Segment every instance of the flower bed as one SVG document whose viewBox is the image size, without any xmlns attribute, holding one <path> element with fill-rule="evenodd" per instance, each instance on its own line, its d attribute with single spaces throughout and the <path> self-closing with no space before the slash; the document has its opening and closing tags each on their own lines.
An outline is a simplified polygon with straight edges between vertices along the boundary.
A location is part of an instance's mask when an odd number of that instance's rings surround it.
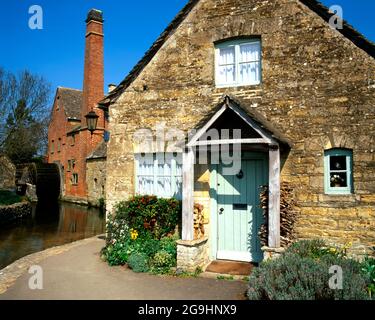
<svg viewBox="0 0 375 320">
<path fill-rule="evenodd" d="M 178 223 L 181 215 L 181 207 L 180 202 L 174 199 L 162 199 L 152 196 L 138 196 L 127 201 L 117 204 L 115 208 L 115 214 L 109 217 L 107 224 L 107 237 L 106 246 L 102 251 L 102 257 L 107 261 L 109 265 L 124 265 L 126 264 L 136 272 L 150 272 L 163 274 L 170 272 L 171 268 L 176 266 L 177 246 L 176 242 L 179 238 L 176 229 Z"/>
</svg>

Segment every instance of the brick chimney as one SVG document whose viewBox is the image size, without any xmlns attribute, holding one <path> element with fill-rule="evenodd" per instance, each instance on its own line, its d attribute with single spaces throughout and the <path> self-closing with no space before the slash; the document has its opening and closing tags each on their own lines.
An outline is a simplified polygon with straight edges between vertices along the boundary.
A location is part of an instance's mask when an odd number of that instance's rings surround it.
<svg viewBox="0 0 375 320">
<path fill-rule="evenodd" d="M 104 63 L 103 44 L 104 40 L 103 27 L 103 15 L 101 11 L 95 9 L 91 9 L 88 14 L 86 21 L 86 39 L 85 52 L 84 71 L 83 94 L 83 101 L 81 118 L 83 126 L 86 123 L 85 115 L 93 109 L 100 117 L 98 123 L 98 127 L 104 128 L 104 117 L 103 112 L 96 108 L 96 104 L 104 98 Z"/>
<path fill-rule="evenodd" d="M 103 99 L 104 95 L 104 62 L 103 45 L 104 41 L 103 28 L 103 15 L 101 11 L 94 9 L 89 11 L 86 21 L 86 36 L 85 53 L 84 70 L 83 93 L 83 100 L 81 108 L 81 127 L 86 128 L 86 120 L 85 115 L 92 110 L 99 116 L 97 128 L 105 128 L 105 120 L 103 111 L 97 108 L 97 103 Z M 79 175 L 79 183 L 75 190 L 76 196 L 86 198 L 87 194 L 86 167 L 86 159 L 103 139 L 103 132 L 98 130 L 97 134 L 92 135 L 88 130 L 82 130 L 79 136 L 79 154 L 76 159 L 77 161 L 75 170 Z"/>
</svg>

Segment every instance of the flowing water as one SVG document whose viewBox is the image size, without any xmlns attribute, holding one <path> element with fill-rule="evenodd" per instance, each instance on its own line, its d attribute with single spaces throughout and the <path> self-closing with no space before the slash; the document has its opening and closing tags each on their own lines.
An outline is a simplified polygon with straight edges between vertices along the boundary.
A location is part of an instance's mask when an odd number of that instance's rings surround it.
<svg viewBox="0 0 375 320">
<path fill-rule="evenodd" d="M 98 209 L 66 203 L 53 203 L 51 204 L 39 204 L 33 208 L 33 217 L 29 219 L 21 221 L 15 224 L 0 227 L 0 270 L 20 258 L 30 254 L 44 250 L 48 248 L 65 244 L 79 240 L 92 237 L 105 232 L 105 215 Z"/>
</svg>

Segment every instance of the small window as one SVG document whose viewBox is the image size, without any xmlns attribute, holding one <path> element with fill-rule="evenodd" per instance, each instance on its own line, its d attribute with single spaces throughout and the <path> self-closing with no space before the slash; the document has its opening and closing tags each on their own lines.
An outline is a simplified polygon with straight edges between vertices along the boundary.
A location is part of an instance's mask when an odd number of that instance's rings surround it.
<svg viewBox="0 0 375 320">
<path fill-rule="evenodd" d="M 54 140 L 52 140 L 51 143 L 51 154 L 55 153 L 54 152 Z"/>
<path fill-rule="evenodd" d="M 259 39 L 255 39 L 251 40 L 241 40 L 224 42 L 216 45 L 216 85 L 219 87 L 238 86 L 249 85 L 256 85 L 261 83 L 261 43 Z"/>
<path fill-rule="evenodd" d="M 351 150 L 343 149 L 333 149 L 325 151 L 325 192 L 328 194 L 349 194 L 353 193 L 353 175 L 352 171 L 353 165 L 353 154 Z"/>
<path fill-rule="evenodd" d="M 164 198 L 175 198 L 181 200 L 182 198 L 182 159 L 181 155 L 170 153 L 164 154 L 143 154 L 136 155 L 136 193 L 142 195 L 155 195 Z"/>
<path fill-rule="evenodd" d="M 69 172 L 73 170 L 75 166 L 75 160 L 73 159 L 69 160 L 68 161 L 68 170 L 66 171 L 70 171 Z"/>
<path fill-rule="evenodd" d="M 57 148 L 57 152 L 60 152 L 61 150 L 61 138 L 58 139 Z"/>
<path fill-rule="evenodd" d="M 70 138 L 70 145 L 73 146 L 75 145 L 75 135 L 71 135 Z"/>
<path fill-rule="evenodd" d="M 71 181 L 73 186 L 74 185 L 78 185 L 78 175 L 77 173 L 73 173 L 72 176 Z"/>
</svg>

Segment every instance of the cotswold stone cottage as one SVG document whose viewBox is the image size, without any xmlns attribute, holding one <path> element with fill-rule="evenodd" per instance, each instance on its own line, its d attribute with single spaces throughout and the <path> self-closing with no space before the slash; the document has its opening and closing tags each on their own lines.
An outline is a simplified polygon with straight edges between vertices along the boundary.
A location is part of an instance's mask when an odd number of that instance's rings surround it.
<svg viewBox="0 0 375 320">
<path fill-rule="evenodd" d="M 48 132 L 48 162 L 57 164 L 60 168 L 61 190 L 61 198 L 71 202 L 98 204 L 100 199 L 105 197 L 105 180 L 106 144 L 103 138 L 107 125 L 107 119 L 105 113 L 97 108 L 97 104 L 104 96 L 103 23 L 102 11 L 91 9 L 88 14 L 86 21 L 86 39 L 83 84 L 83 90 L 59 87 L 56 91 Z M 98 117 L 97 131 L 93 134 L 87 129 L 86 116 L 90 111 L 94 111 Z"/>
<path fill-rule="evenodd" d="M 341 244 L 353 242 L 352 251 L 359 253 L 369 252 L 375 243 L 375 78 L 374 46 L 345 22 L 342 29 L 333 29 L 328 22 L 332 14 L 324 7 L 314 0 L 191 0 L 120 85 L 100 103 L 103 110 L 109 110 L 111 138 L 108 145 L 107 174 L 107 198 L 109 211 L 119 201 L 137 194 L 151 194 L 181 197 L 183 205 L 182 236 L 178 250 L 178 266 L 190 270 L 216 259 L 260 262 L 264 258 L 257 234 L 262 221 L 262 213 L 259 204 L 260 185 L 269 185 L 269 248 L 280 248 L 280 184 L 285 181 L 294 189 L 299 212 L 296 230 L 298 238 L 323 238 Z M 204 205 L 205 236 L 199 240 L 194 237 L 194 202 Z M 232 173 L 225 172 L 229 163 L 223 154 L 233 161 L 233 155 L 241 150 L 240 166 Z M 200 162 L 202 149 L 208 153 L 208 164 Z M 162 139 L 175 142 L 164 144 Z"/>
</svg>

